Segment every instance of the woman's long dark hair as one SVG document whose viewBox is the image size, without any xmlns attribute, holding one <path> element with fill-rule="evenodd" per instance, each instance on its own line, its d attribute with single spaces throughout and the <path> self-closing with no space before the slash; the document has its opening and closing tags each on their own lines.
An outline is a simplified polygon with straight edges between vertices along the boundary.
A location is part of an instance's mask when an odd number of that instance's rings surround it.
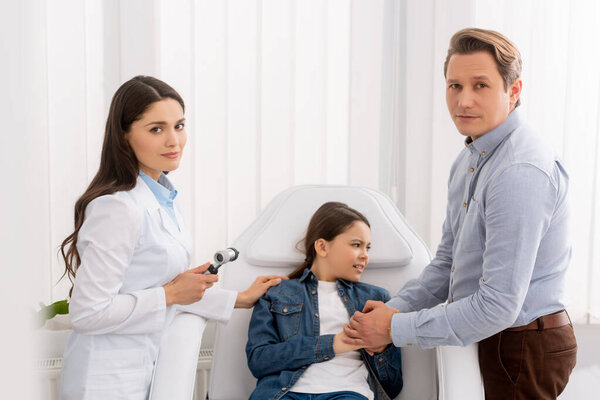
<svg viewBox="0 0 600 400">
<path fill-rule="evenodd" d="M 304 262 L 287 276 L 292 279 L 301 277 L 305 268 L 310 268 L 316 256 L 316 252 L 314 244 L 318 239 L 322 239 L 330 241 L 351 227 L 354 222 L 359 221 L 364 222 L 370 229 L 370 224 L 365 216 L 356 210 L 341 202 L 326 202 L 312 216 L 308 226 L 305 238 L 297 244 L 304 243 L 304 252 L 306 257 Z"/>
<path fill-rule="evenodd" d="M 175 100 L 185 109 L 183 99 L 173 88 L 158 79 L 148 76 L 136 76 L 122 85 L 113 96 L 106 124 L 99 169 L 86 190 L 77 201 L 74 208 L 74 231 L 64 239 L 60 247 L 60 251 L 65 263 L 65 271 L 60 279 L 67 275 L 72 284 L 81 261 L 77 248 L 78 233 L 84 221 L 86 206 L 97 197 L 121 191 L 129 190 L 135 187 L 138 174 L 138 161 L 125 136 L 130 129 L 133 122 L 137 121 L 149 107 L 153 103 L 168 98 Z M 72 286 L 68 296 L 73 290 Z"/>
</svg>

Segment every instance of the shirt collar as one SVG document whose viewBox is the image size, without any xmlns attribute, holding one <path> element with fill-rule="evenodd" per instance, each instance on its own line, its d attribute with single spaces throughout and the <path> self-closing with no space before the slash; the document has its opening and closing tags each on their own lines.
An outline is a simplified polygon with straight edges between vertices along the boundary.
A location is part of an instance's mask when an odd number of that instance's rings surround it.
<svg viewBox="0 0 600 400">
<path fill-rule="evenodd" d="M 316 275 L 310 268 L 311 267 L 306 267 L 303 272 L 302 276 L 299 279 L 300 282 L 304 282 L 305 280 L 309 279 L 310 276 L 314 277 L 314 279 L 318 279 Z M 352 287 L 353 286 L 353 282 L 347 281 L 342 279 L 338 279 L 337 282 L 339 282 L 343 284 L 348 287 Z"/>
<path fill-rule="evenodd" d="M 178 191 L 176 190 L 171 182 L 164 173 L 161 173 L 157 183 L 156 181 L 140 170 L 139 171 L 139 175 L 149 188 L 150 189 L 161 206 L 168 207 L 173 207 L 173 201 L 177 195 Z"/>
<path fill-rule="evenodd" d="M 503 123 L 474 141 L 469 136 L 465 141 L 465 146 L 469 149 L 471 153 L 476 153 L 482 156 L 489 154 L 511 133 L 521 124 L 522 124 L 523 118 L 522 114 L 518 107 L 511 112 Z"/>
</svg>

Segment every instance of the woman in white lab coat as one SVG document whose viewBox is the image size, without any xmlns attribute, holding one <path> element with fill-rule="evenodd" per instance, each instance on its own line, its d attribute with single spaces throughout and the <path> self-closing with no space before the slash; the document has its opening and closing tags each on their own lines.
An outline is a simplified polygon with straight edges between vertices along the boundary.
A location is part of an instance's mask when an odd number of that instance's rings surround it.
<svg viewBox="0 0 600 400">
<path fill-rule="evenodd" d="M 234 307 L 250 308 L 268 288 L 280 282 L 279 276 L 259 277 L 246 291 L 238 292 L 211 287 L 218 279 L 217 275 L 205 275 L 208 264 L 190 269 L 192 258 L 192 244 L 175 197 L 177 192 L 165 174 L 178 168 L 186 142 L 184 102 L 176 91 L 160 80 L 150 77 L 138 76 L 123 84 L 114 95 L 107 120 L 99 170 L 87 189 L 75 204 L 75 230 L 62 242 L 61 249 L 66 265 L 66 273 L 74 283 L 69 304 L 73 330 L 64 353 L 61 381 L 61 399 L 147 399 L 161 336 L 178 308 L 204 317 L 224 321 L 228 320 Z"/>
</svg>

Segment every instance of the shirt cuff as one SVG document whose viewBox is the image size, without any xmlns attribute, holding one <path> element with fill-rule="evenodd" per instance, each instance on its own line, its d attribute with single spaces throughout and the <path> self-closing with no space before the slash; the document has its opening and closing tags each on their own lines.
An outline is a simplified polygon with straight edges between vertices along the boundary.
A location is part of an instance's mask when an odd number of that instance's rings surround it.
<svg viewBox="0 0 600 400">
<path fill-rule="evenodd" d="M 331 334 L 326 334 L 328 335 L 323 335 L 319 336 L 317 343 L 316 350 L 316 361 L 319 362 L 327 361 L 335 357 L 335 354 L 333 346 L 334 340 L 335 335 Z"/>
<path fill-rule="evenodd" d="M 409 313 L 397 313 L 392 316 L 391 327 L 392 338 L 394 346 L 399 347 L 409 347 L 417 344 L 416 327 L 415 320 L 416 314 L 414 311 Z"/>
</svg>

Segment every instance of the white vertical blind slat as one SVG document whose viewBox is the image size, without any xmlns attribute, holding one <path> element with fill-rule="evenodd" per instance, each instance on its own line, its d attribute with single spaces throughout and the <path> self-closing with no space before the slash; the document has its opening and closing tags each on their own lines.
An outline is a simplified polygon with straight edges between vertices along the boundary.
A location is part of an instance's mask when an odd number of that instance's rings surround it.
<svg viewBox="0 0 600 400">
<path fill-rule="evenodd" d="M 383 28 L 382 24 L 384 7 L 384 1 L 380 0 L 368 2 L 353 0 L 352 6 L 351 22 L 352 26 L 351 49 L 350 113 L 349 164 L 349 184 L 378 187 L 379 179 L 379 171 L 378 158 L 380 144 L 379 140 L 381 104 Z"/>
<path fill-rule="evenodd" d="M 326 30 L 323 40 L 325 44 L 325 83 L 326 87 L 325 100 L 325 125 L 325 164 L 326 182 L 330 184 L 344 184 L 348 182 L 349 113 L 350 55 L 351 31 L 351 2 L 344 0 L 330 0 L 325 3 L 327 7 L 325 20 Z"/>
<path fill-rule="evenodd" d="M 227 87 L 227 132 L 215 132 L 211 134 L 227 134 L 228 183 L 227 194 L 229 207 L 228 222 L 228 246 L 254 218 L 257 211 L 257 187 L 257 121 L 259 109 L 258 98 L 257 64 L 258 28 L 258 5 L 256 1 L 230 0 L 228 9 L 227 36 L 227 72 L 228 76 Z"/>
<path fill-rule="evenodd" d="M 73 231 L 73 208 L 75 200 L 79 197 L 87 185 L 87 169 L 86 156 L 87 150 L 86 133 L 86 69 L 85 46 L 85 3 L 73 0 L 56 3 L 47 7 L 48 77 L 49 149 L 51 234 L 51 244 L 58 246 L 66 236 Z M 55 247 L 52 251 L 52 283 L 56 283 L 64 271 L 64 265 L 55 255 Z M 57 300 L 61 299 L 70 286 L 68 280 L 62 280 L 58 285 L 52 288 L 52 299 Z M 65 18 L 71 22 L 65 25 Z"/>
<path fill-rule="evenodd" d="M 85 56 L 86 72 L 85 76 L 86 116 L 86 139 L 87 145 L 86 154 L 87 178 L 88 182 L 94 177 L 99 167 L 106 115 L 104 108 L 105 101 L 104 92 L 104 68 L 105 62 L 103 49 L 104 41 L 104 12 L 102 2 L 95 0 L 85 0 Z"/>
<path fill-rule="evenodd" d="M 262 5 L 262 16 L 261 43 L 262 55 L 260 77 L 261 89 L 261 148 L 260 152 L 261 178 L 260 186 L 261 190 L 261 208 L 265 206 L 276 194 L 293 184 L 294 172 L 293 136 L 294 120 L 294 48 L 295 20 L 293 2 L 289 0 L 263 0 Z"/>
<path fill-rule="evenodd" d="M 325 50 L 326 40 L 323 40 L 325 33 L 325 3 L 319 0 L 308 0 L 295 3 L 296 16 L 295 31 L 295 66 L 294 115 L 302 117 L 294 119 L 294 184 L 319 183 L 324 182 L 325 140 L 325 118 L 326 113 L 325 90 Z"/>
<path fill-rule="evenodd" d="M 430 210 L 432 201 L 431 196 L 431 176 L 432 116 L 430 110 L 433 97 L 440 95 L 433 92 L 434 58 L 431 49 L 434 42 L 434 31 L 429 27 L 434 26 L 434 0 L 428 0 L 422 1 L 406 3 L 406 49 L 405 60 L 419 60 L 419 62 L 406 62 L 406 75 L 403 80 L 403 86 L 407 97 L 405 114 L 406 118 L 404 125 L 404 143 L 406 158 L 403 162 L 404 188 L 405 197 L 404 201 L 405 207 L 404 213 L 408 221 L 432 249 L 438 244 L 430 242 Z"/>
<path fill-rule="evenodd" d="M 194 130 L 188 133 L 193 136 L 192 140 L 194 160 L 194 203 L 195 211 L 194 222 L 196 235 L 194 239 L 195 258 L 197 263 L 212 259 L 213 252 L 227 243 L 227 216 L 228 212 L 227 193 L 227 146 L 225 134 L 227 130 L 226 122 L 227 116 L 227 91 L 226 32 L 227 10 L 226 3 L 203 0 L 194 3 L 195 20 L 193 41 L 194 45 L 193 56 L 195 83 L 193 90 L 194 104 Z"/>
</svg>

